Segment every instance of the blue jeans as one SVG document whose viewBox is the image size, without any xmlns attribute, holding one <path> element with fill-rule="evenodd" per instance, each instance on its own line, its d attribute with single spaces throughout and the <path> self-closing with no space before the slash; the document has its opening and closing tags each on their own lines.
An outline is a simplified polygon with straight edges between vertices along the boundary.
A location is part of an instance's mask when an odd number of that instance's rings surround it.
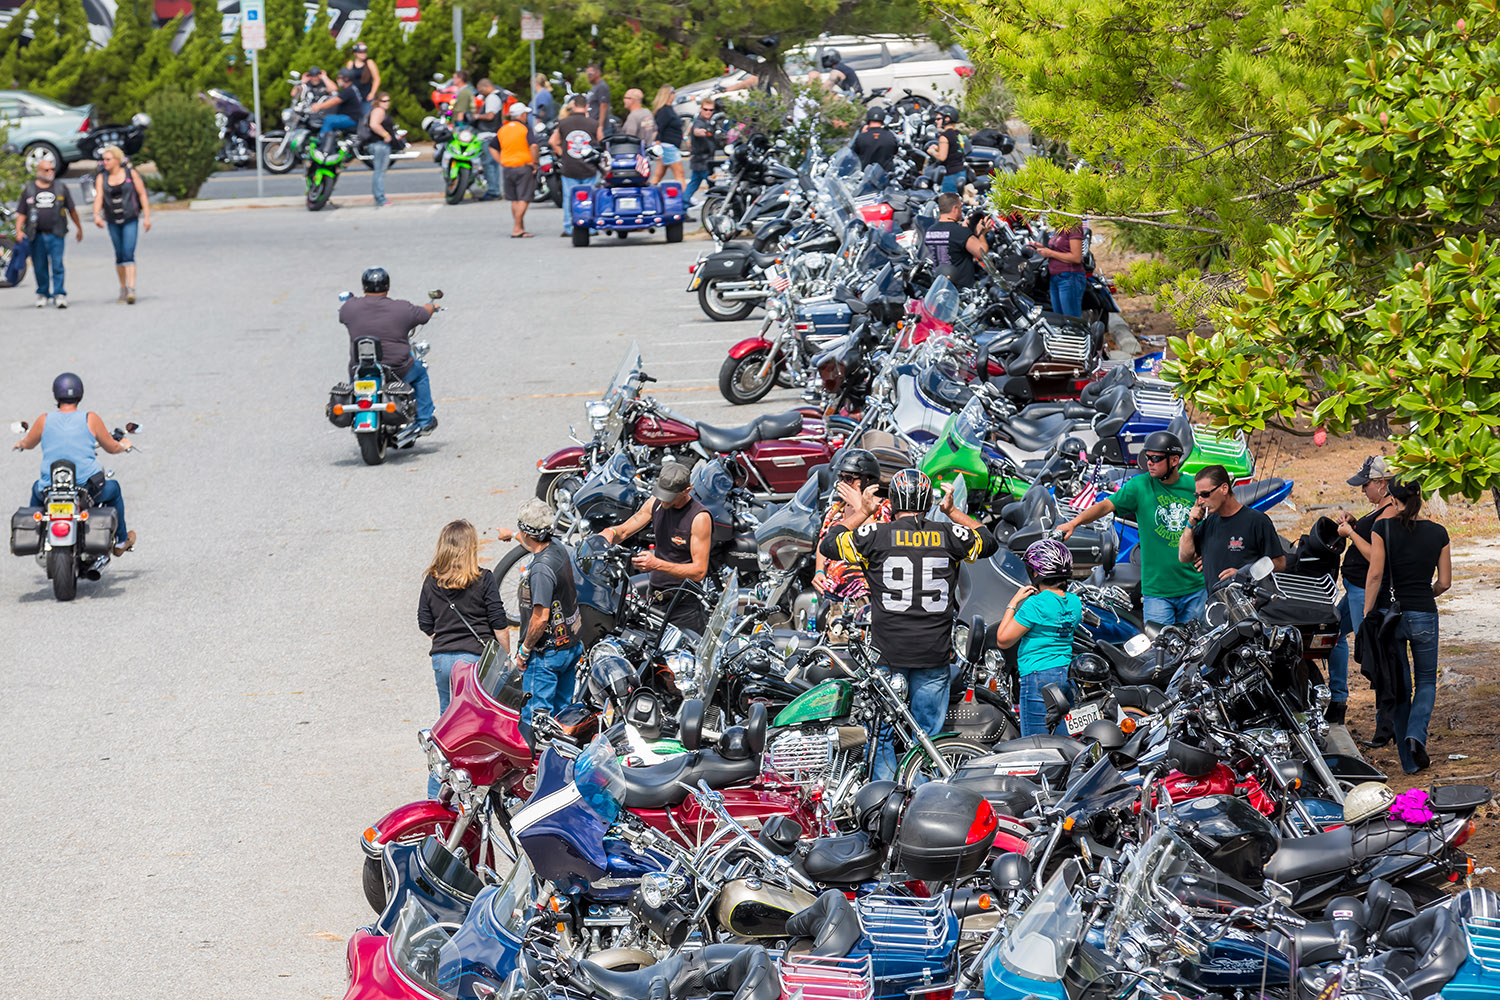
<svg viewBox="0 0 1500 1000">
<path fill-rule="evenodd" d="M 965 179 L 965 173 L 961 172 L 959 173 L 945 174 L 940 187 L 940 191 L 946 193 L 958 193 L 962 184 Z"/>
<path fill-rule="evenodd" d="M 1396 649 L 1403 667 L 1411 670 L 1412 682 L 1410 700 L 1398 698 L 1394 718 L 1398 754 L 1406 774 L 1416 773 L 1417 768 L 1407 746 L 1407 740 L 1415 740 L 1426 746 L 1429 724 L 1435 702 L 1438 650 L 1438 616 L 1436 612 L 1404 611 L 1396 633 Z"/>
<path fill-rule="evenodd" d="M 1049 283 L 1052 311 L 1069 316 L 1082 317 L 1082 301 L 1086 284 L 1086 275 L 1082 272 L 1063 272 L 1051 275 Z"/>
<path fill-rule="evenodd" d="M 466 662 L 473 663 L 479 661 L 477 656 L 465 652 L 431 654 L 431 662 L 439 697 L 439 719 L 447 712 L 451 696 L 451 672 L 457 664 Z M 441 786 L 436 777 L 428 773 L 427 792 L 429 799 L 436 798 Z"/>
<path fill-rule="evenodd" d="M 128 539 L 125 518 L 125 511 L 122 492 L 118 482 L 112 479 L 105 479 L 103 487 L 93 492 L 94 500 L 97 505 L 113 507 L 116 517 L 116 529 L 115 538 L 116 544 L 123 544 Z M 34 482 L 31 495 L 31 507 L 41 507 L 44 501 L 44 487 Z"/>
<path fill-rule="evenodd" d="M 135 263 L 134 256 L 138 237 L 139 219 L 132 219 L 123 223 L 107 222 L 107 228 L 115 253 L 115 262 L 117 266 Z"/>
<path fill-rule="evenodd" d="M 332 131 L 354 131 L 357 127 L 357 123 L 350 116 L 339 114 L 330 114 L 325 117 L 319 129 L 320 136 Z"/>
<path fill-rule="evenodd" d="M 684 204 L 689 203 L 699 186 L 708 180 L 710 174 L 710 170 L 698 170 L 694 169 L 691 172 L 684 196 Z"/>
<path fill-rule="evenodd" d="M 941 731 L 947 716 L 951 675 L 949 666 L 933 668 L 914 669 L 900 668 L 885 668 L 889 673 L 903 675 L 907 681 L 911 714 L 922 731 L 931 736 Z M 897 759 L 891 738 L 889 734 L 881 742 L 875 761 L 874 780 L 893 778 L 896 772 Z"/>
<path fill-rule="evenodd" d="M 592 179 L 576 179 L 562 176 L 561 181 L 562 186 L 564 218 L 563 218 L 564 234 L 571 234 L 574 197 L 574 193 L 577 189 L 590 187 L 592 183 Z"/>
<path fill-rule="evenodd" d="M 1020 728 L 1022 736 L 1047 734 L 1046 711 L 1041 690 L 1048 684 L 1057 684 L 1065 690 L 1069 690 L 1069 668 L 1064 666 L 1031 672 L 1020 677 Z"/>
<path fill-rule="evenodd" d="M 1362 621 L 1365 593 L 1364 588 L 1351 585 L 1345 580 L 1344 585 L 1345 594 L 1339 602 L 1340 628 L 1334 646 L 1330 652 L 1328 664 L 1328 679 L 1332 703 L 1346 703 L 1348 696 L 1348 666 L 1350 658 L 1350 644 Z"/>
<path fill-rule="evenodd" d="M 523 708 L 520 729 L 527 742 L 531 742 L 531 717 L 537 709 L 553 715 L 572 702 L 576 679 L 576 667 L 583 654 L 583 643 L 576 642 L 571 646 L 559 649 L 555 648 L 533 652 L 526 663 L 522 678 L 523 691 L 528 695 Z"/>
<path fill-rule="evenodd" d="M 374 141 L 369 144 L 368 149 L 371 155 L 373 171 L 372 192 L 374 203 L 378 206 L 386 205 L 385 186 L 385 175 L 390 163 L 391 151 L 389 143 L 382 141 Z"/>
<path fill-rule="evenodd" d="M 1206 607 L 1206 589 L 1186 595 L 1171 598 L 1143 595 L 1142 599 L 1144 619 L 1148 622 L 1154 622 L 1160 625 L 1170 625 L 1185 624 L 1202 618 Z"/>
<path fill-rule="evenodd" d="M 414 359 L 411 368 L 400 378 L 413 388 L 417 413 L 416 419 L 417 425 L 425 425 L 433 421 L 435 414 L 435 407 L 433 403 L 428 373 L 424 362 Z"/>
<path fill-rule="evenodd" d="M 500 177 L 500 164 L 491 153 L 489 142 L 494 133 L 481 133 L 481 163 L 483 174 L 487 188 L 486 195 L 491 198 L 500 198 L 502 194 L 502 189 Z"/>
<path fill-rule="evenodd" d="M 65 273 L 63 260 L 66 241 L 66 236 L 38 232 L 32 243 L 31 259 L 37 286 L 37 295 L 52 297 L 65 295 L 64 279 Z M 48 292 L 49 276 L 52 290 Z"/>
</svg>

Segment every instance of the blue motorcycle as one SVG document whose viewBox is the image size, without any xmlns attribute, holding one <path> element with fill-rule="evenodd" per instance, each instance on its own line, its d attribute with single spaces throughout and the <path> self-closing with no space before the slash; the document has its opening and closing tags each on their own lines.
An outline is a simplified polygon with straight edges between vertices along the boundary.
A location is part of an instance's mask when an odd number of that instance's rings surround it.
<svg viewBox="0 0 1500 1000">
<path fill-rule="evenodd" d="M 664 229 L 667 243 L 681 242 L 686 208 L 683 185 L 674 180 L 655 185 L 648 185 L 650 166 L 639 138 L 616 134 L 606 139 L 602 177 L 595 186 L 575 189 L 571 202 L 564 209 L 571 214 L 573 246 L 588 246 L 592 231 L 613 233 L 623 240 L 632 231 Z"/>
<path fill-rule="evenodd" d="M 372 466 L 384 463 L 389 448 L 411 448 L 423 431 L 418 423 L 414 388 L 399 379 L 383 361 L 380 343 L 372 337 L 355 340 L 355 358 L 351 381 L 337 384 L 331 389 L 325 415 L 335 427 L 353 429 L 364 463 Z M 425 341 L 416 341 L 410 346 L 414 364 L 422 364 L 431 346 Z M 429 301 L 434 303 L 443 297 L 441 289 L 428 292 Z M 352 292 L 342 292 L 339 297 L 342 302 L 352 297 Z"/>
</svg>

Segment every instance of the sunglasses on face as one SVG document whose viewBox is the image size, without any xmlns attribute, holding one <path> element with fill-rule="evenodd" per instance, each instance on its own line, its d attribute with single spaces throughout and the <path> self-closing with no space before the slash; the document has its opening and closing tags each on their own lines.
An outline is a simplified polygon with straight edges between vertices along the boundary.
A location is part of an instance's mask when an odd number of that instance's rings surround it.
<svg viewBox="0 0 1500 1000">
<path fill-rule="evenodd" d="M 863 481 L 860 476 L 852 474 L 840 474 L 838 478 L 840 482 L 845 482 L 857 484 Z"/>
<path fill-rule="evenodd" d="M 1146 453 L 1144 457 L 1148 463 L 1156 463 L 1165 462 L 1169 456 L 1165 454 L 1156 454 Z"/>
<path fill-rule="evenodd" d="M 1205 499 L 1211 496 L 1220 487 L 1216 486 L 1206 490 L 1200 490 L 1196 491 L 1197 498 Z"/>
</svg>

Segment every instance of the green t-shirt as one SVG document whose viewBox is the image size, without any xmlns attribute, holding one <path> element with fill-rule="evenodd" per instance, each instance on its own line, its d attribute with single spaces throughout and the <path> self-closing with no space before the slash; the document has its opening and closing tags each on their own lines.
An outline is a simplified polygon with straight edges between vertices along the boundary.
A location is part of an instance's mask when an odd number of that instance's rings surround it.
<svg viewBox="0 0 1500 1000">
<path fill-rule="evenodd" d="M 1175 483 L 1168 485 L 1143 473 L 1131 478 L 1110 498 L 1118 514 L 1137 523 L 1140 538 L 1143 595 L 1166 598 L 1180 597 L 1204 589 L 1204 576 L 1191 564 L 1179 562 L 1178 551 L 1181 534 L 1187 525 L 1191 508 L 1196 499 L 1194 481 L 1191 477 L 1180 475 Z"/>
<path fill-rule="evenodd" d="M 1017 643 L 1018 673 L 1023 676 L 1042 670 L 1069 666 L 1072 658 L 1072 636 L 1082 617 L 1082 601 L 1076 594 L 1041 591 L 1022 602 L 1014 614 L 1014 621 L 1029 628 Z"/>
</svg>

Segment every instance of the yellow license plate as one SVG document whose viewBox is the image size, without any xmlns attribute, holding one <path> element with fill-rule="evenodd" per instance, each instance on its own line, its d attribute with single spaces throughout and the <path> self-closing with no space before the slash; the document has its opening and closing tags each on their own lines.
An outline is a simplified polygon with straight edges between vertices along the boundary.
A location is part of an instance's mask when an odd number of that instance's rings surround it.
<svg viewBox="0 0 1500 1000">
<path fill-rule="evenodd" d="M 377 382 L 374 380 L 361 380 L 355 382 L 353 386 L 354 392 L 358 394 L 374 394 L 377 390 Z"/>
<path fill-rule="evenodd" d="M 70 518 L 74 516 L 76 509 L 74 503 L 48 503 L 48 515 L 50 519 Z"/>
</svg>

